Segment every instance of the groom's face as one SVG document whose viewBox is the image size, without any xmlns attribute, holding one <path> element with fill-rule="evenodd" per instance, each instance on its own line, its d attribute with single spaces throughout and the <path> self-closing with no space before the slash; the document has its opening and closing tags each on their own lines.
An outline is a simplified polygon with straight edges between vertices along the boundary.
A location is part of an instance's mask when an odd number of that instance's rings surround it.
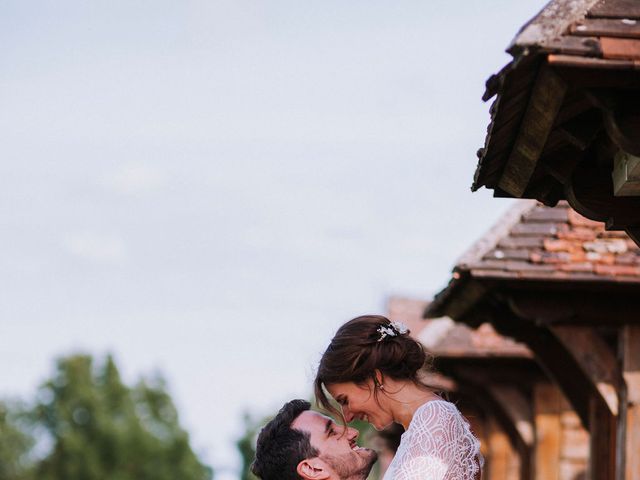
<svg viewBox="0 0 640 480">
<path fill-rule="evenodd" d="M 295 429 L 309 433 L 311 446 L 315 448 L 319 453 L 318 457 L 332 474 L 326 478 L 347 479 L 365 479 L 377 458 L 377 453 L 371 449 L 359 447 L 356 442 L 359 432 L 353 428 L 338 425 L 330 418 L 313 411 L 305 411 L 298 416 L 291 426 Z"/>
</svg>

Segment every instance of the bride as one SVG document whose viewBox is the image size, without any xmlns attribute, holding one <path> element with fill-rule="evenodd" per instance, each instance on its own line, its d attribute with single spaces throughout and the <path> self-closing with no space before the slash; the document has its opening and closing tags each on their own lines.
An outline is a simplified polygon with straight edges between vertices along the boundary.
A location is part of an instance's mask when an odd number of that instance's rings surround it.
<svg viewBox="0 0 640 480">
<path fill-rule="evenodd" d="M 407 328 L 402 324 L 389 321 L 385 316 L 359 316 L 340 327 L 321 358 L 314 384 L 316 397 L 320 405 L 343 419 L 345 424 L 355 419 L 364 420 L 380 430 L 394 422 L 401 424 L 405 430 L 398 450 L 385 475 L 384 480 L 480 480 L 482 461 L 479 443 L 470 430 L 469 425 L 454 404 L 442 399 L 424 384 L 421 378 L 425 372 L 428 358 L 420 343 L 409 336 Z M 328 394 L 341 406 L 341 412 L 331 403 Z"/>
</svg>

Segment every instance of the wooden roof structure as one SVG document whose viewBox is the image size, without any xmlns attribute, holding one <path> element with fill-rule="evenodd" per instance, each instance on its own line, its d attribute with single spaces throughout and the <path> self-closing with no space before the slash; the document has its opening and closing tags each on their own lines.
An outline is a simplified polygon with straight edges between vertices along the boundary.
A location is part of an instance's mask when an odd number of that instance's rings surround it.
<svg viewBox="0 0 640 480">
<path fill-rule="evenodd" d="M 553 0 L 535 17 L 522 28 L 507 50 L 514 60 L 487 81 L 484 101 L 496 97 L 490 109 L 491 118 L 484 147 L 478 151 L 479 161 L 471 190 L 485 187 L 494 190 L 494 196 L 536 199 L 548 206 L 553 206 L 563 199 L 584 216 L 605 223 L 609 230 L 624 230 L 640 244 L 640 2 L 633 0 Z"/>
<path fill-rule="evenodd" d="M 590 467 L 592 478 L 640 478 L 640 459 L 625 454 L 640 447 L 640 309 L 640 248 L 622 232 L 607 231 L 602 223 L 589 220 L 571 209 L 566 202 L 561 202 L 554 209 L 528 199 L 519 202 L 483 237 L 470 248 L 457 262 L 450 282 L 425 309 L 425 317 L 447 317 L 474 327 L 489 321 L 499 333 L 513 337 L 530 348 L 547 374 L 560 388 L 590 433 L 592 457 Z M 618 477 L 626 468 L 633 472 L 626 477 Z M 637 418 L 629 421 L 624 417 L 631 411 Z"/>
</svg>

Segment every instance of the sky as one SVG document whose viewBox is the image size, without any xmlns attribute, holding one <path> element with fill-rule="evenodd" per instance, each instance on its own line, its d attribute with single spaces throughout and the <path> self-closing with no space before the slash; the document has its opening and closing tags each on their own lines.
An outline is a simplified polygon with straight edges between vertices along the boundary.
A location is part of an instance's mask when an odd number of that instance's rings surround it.
<svg viewBox="0 0 640 480">
<path fill-rule="evenodd" d="M 0 316 L 0 397 L 29 397 L 52 371 L 54 359 L 73 352 L 113 353 L 128 382 L 160 370 L 165 377 L 196 450 L 224 480 L 235 479 L 239 460 L 232 443 L 242 432 L 242 411 L 268 415 L 292 397 L 309 397 L 315 364 L 339 324 L 363 313 L 384 313 L 387 298 L 393 294 L 428 299 L 445 286 L 454 262 L 512 203 L 483 191 L 472 194 L 469 189 L 489 119 L 488 105 L 481 102 L 485 79 L 510 60 L 504 50 L 519 28 L 545 4 L 539 0 L 383 1 L 225 0 L 219 1 L 113 0 L 106 2 L 4 0 L 0 5 Z"/>
</svg>

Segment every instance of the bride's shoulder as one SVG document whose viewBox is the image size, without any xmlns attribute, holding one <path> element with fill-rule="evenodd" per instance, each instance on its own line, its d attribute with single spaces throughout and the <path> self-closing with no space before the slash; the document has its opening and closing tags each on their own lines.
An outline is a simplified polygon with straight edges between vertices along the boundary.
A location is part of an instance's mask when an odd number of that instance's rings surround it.
<svg viewBox="0 0 640 480">
<path fill-rule="evenodd" d="M 442 399 L 435 399 L 426 402 L 417 409 L 411 423 L 422 424 L 429 424 L 449 421 L 461 418 L 461 415 L 457 407 L 452 403 Z"/>
</svg>

